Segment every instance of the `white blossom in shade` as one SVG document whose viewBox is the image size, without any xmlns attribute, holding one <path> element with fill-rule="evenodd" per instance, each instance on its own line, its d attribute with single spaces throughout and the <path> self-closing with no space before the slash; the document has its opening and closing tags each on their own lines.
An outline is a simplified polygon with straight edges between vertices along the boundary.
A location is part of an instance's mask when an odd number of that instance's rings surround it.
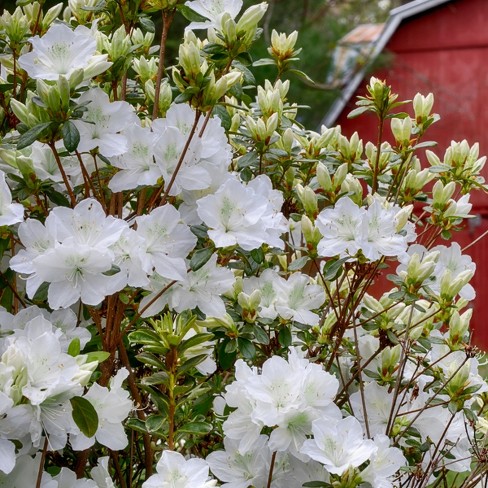
<svg viewBox="0 0 488 488">
<path fill-rule="evenodd" d="M 217 265 L 217 255 L 213 254 L 206 264 L 198 270 L 188 272 L 185 282 L 179 283 L 171 297 L 172 307 L 175 311 L 180 312 L 198 307 L 204 313 L 208 316 L 217 317 L 221 317 L 225 315 L 226 311 L 221 295 L 231 289 L 235 282 L 235 278 L 232 270 Z"/>
<path fill-rule="evenodd" d="M 205 460 L 198 458 L 185 459 L 183 455 L 177 452 L 165 450 L 157 464 L 156 468 L 157 474 L 152 475 L 143 483 L 142 488 L 210 488 L 216 485 L 215 481 L 209 479 L 209 466 Z"/>
<path fill-rule="evenodd" d="M 396 257 L 405 255 L 409 242 L 415 239 L 414 225 L 404 219 L 412 209 L 402 209 L 394 204 L 386 209 L 379 198 L 375 198 L 368 208 L 358 206 L 348 197 L 343 197 L 338 201 L 333 209 L 327 208 L 321 211 L 316 220 L 316 224 L 323 236 L 317 247 L 319 255 L 327 257 L 336 256 L 354 258 L 359 251 L 369 260 L 376 261 L 383 256 Z"/>
<path fill-rule="evenodd" d="M 450 271 L 452 276 L 456 277 L 464 271 L 471 271 L 474 273 L 476 270 L 476 263 L 474 263 L 469 255 L 463 254 L 460 245 L 453 241 L 449 247 L 441 245 L 435 247 L 431 249 L 432 252 L 439 251 L 439 257 L 434 271 L 432 275 L 434 282 L 429 285 L 433 291 L 440 294 L 440 285 L 441 279 L 446 270 Z M 459 296 L 467 300 L 474 300 L 476 293 L 472 285 L 468 283 L 463 287 L 459 293 Z"/>
<path fill-rule="evenodd" d="M 84 478 L 77 479 L 76 473 L 69 469 L 64 466 L 56 476 L 52 477 L 53 481 L 57 482 L 56 488 L 99 488 L 95 482 L 95 481 Z"/>
<path fill-rule="evenodd" d="M 170 280 L 155 276 L 151 277 L 150 284 L 147 288 L 152 293 L 144 297 L 140 304 L 141 309 L 146 308 L 141 316 L 146 317 L 159 313 L 167 305 L 176 312 L 182 312 L 186 310 L 191 310 L 197 307 L 209 317 L 224 317 L 226 310 L 221 295 L 231 290 L 235 280 L 233 272 L 229 269 L 217 265 L 217 256 L 215 253 L 205 265 L 196 271 L 190 270 L 184 279 L 173 284 L 166 292 L 161 294 L 162 290 L 169 286 Z"/>
<path fill-rule="evenodd" d="M 35 36 L 28 40 L 32 45 L 32 51 L 24 54 L 18 60 L 20 67 L 26 71 L 31 78 L 57 81 L 61 74 L 69 78 L 74 71 L 80 69 L 84 69 L 84 79 L 88 79 L 101 73 L 110 67 L 112 63 L 106 61 L 107 55 L 96 55 L 96 40 L 93 31 L 84 26 L 79 26 L 73 30 L 63 23 L 54 23 L 43 37 Z"/>
<path fill-rule="evenodd" d="M 139 186 L 146 186 L 155 185 L 162 174 L 160 169 L 154 159 L 155 152 L 154 147 L 158 137 L 150 128 L 143 127 L 134 123 L 121 133 L 126 137 L 128 149 L 124 154 L 111 158 L 111 165 L 121 169 L 111 179 L 108 186 L 112 191 L 117 192 L 125 190 L 135 189 Z"/>
<path fill-rule="evenodd" d="M 179 195 L 182 191 L 191 192 L 200 192 L 208 189 L 215 184 L 214 178 L 216 173 L 222 173 L 227 170 L 232 158 L 232 153 L 226 135 L 219 118 L 209 118 L 205 126 L 203 119 L 197 125 L 195 131 L 192 136 L 191 129 L 195 120 L 195 112 L 188 104 L 175 104 L 167 111 L 166 118 L 155 120 L 152 124 L 152 131 L 159 136 L 155 149 L 155 160 L 159 167 L 167 188 L 174 176 L 174 180 L 169 191 L 169 195 Z M 174 174 L 178 166 L 178 173 Z"/>
<path fill-rule="evenodd" d="M 90 474 L 92 479 L 96 482 L 97 488 L 116 488 L 116 487 L 109 473 L 108 467 L 109 457 L 105 456 L 98 459 L 98 463 L 96 467 L 92 468 Z"/>
<path fill-rule="evenodd" d="M 330 483 L 330 477 L 324 466 L 317 462 L 309 459 L 305 462 L 287 453 L 279 453 L 276 457 L 273 473 L 273 480 L 271 486 L 273 488 L 302 488 L 305 482 L 320 481 L 326 483 Z"/>
<path fill-rule="evenodd" d="M 247 488 L 251 486 L 261 487 L 265 487 L 266 485 L 271 457 L 271 452 L 267 444 L 268 439 L 267 436 L 262 435 L 258 437 L 249 450 L 243 451 L 240 449 L 238 441 L 227 438 L 224 438 L 224 451 L 215 451 L 209 454 L 206 459 L 211 471 L 222 483 L 221 488 Z"/>
<path fill-rule="evenodd" d="M 191 22 L 186 29 L 189 30 L 205 29 L 212 27 L 219 29 L 221 28 L 221 20 L 224 13 L 228 13 L 233 20 L 239 13 L 242 7 L 242 0 L 192 0 L 184 4 L 208 20 L 203 22 Z"/>
<path fill-rule="evenodd" d="M 316 225 L 324 237 L 318 244 L 317 248 L 319 255 L 329 257 L 338 255 L 342 257 L 349 256 L 355 256 L 357 252 L 361 249 L 360 233 L 361 223 L 366 215 L 366 209 L 357 205 L 348 197 L 343 197 L 338 201 L 333 209 L 326 208 L 319 213 L 316 221 Z"/>
<path fill-rule="evenodd" d="M 325 301 L 325 292 L 321 286 L 312 283 L 310 277 L 300 273 L 293 273 L 286 281 L 282 280 L 277 283 L 278 295 L 275 305 L 276 310 L 281 317 L 285 319 L 291 319 L 303 324 L 312 325 L 317 325 L 319 322 L 319 315 L 310 310 L 318 309 Z"/>
<path fill-rule="evenodd" d="M 41 453 L 39 452 L 34 458 L 26 454 L 18 456 L 15 467 L 9 474 L 5 474 L 0 471 L 0 488 L 20 488 L 35 487 L 37 479 L 40 461 L 41 461 Z M 43 472 L 40 488 L 57 488 L 57 484 L 48 473 Z"/>
<path fill-rule="evenodd" d="M 319 316 L 311 310 L 317 309 L 322 305 L 325 299 L 325 293 L 322 287 L 313 283 L 310 277 L 301 273 L 294 273 L 286 280 L 278 274 L 275 270 L 268 268 L 258 277 L 253 277 L 243 280 L 243 291 L 248 294 L 260 289 L 261 297 L 258 314 L 262 318 L 274 319 L 279 316 L 287 320 L 291 319 L 300 323 L 310 325 L 316 325 L 319 321 Z"/>
<path fill-rule="evenodd" d="M 90 438 L 81 433 L 69 436 L 71 444 L 75 450 L 83 450 L 93 445 L 95 440 L 112 450 L 118 450 L 123 449 L 127 446 L 128 440 L 122 423 L 127 417 L 132 407 L 132 402 L 129 397 L 129 393 L 122 387 L 122 383 L 130 373 L 125 368 L 121 368 L 111 380 L 109 388 L 100 386 L 96 382 L 91 386 L 89 390 L 84 396 L 94 407 L 98 415 L 98 427 L 94 436 Z"/>
<path fill-rule="evenodd" d="M 153 275 L 154 271 L 163 277 L 172 280 L 185 280 L 187 271 L 185 259 L 196 244 L 197 239 L 186 224 L 182 222 L 180 214 L 172 205 L 167 204 L 153 210 L 150 214 L 136 217 L 137 235 L 144 239 L 145 245 L 143 260 L 143 269 L 149 275 Z"/>
<path fill-rule="evenodd" d="M 14 469 L 16 461 L 15 444 L 7 439 L 0 439 L 0 472 L 7 474 L 11 472 Z"/>
<path fill-rule="evenodd" d="M 283 289 L 285 285 L 281 283 L 285 281 L 272 267 L 264 270 L 259 277 L 251 277 L 243 280 L 243 291 L 248 294 L 250 294 L 255 290 L 260 290 L 261 294 L 261 298 L 258 315 L 263 318 L 275 319 L 278 315 L 275 305 L 278 298 L 279 283 Z"/>
<path fill-rule="evenodd" d="M 269 440 L 269 446 L 272 451 L 286 451 L 299 458 L 305 457 L 299 452 L 303 443 L 312 432 L 312 422 L 318 418 L 329 421 L 336 421 L 342 418 L 339 408 L 332 403 L 337 392 L 339 383 L 334 376 L 326 372 L 318 365 L 311 363 L 296 349 L 290 347 L 288 360 L 275 355 L 264 363 L 260 375 L 240 361 L 236 362 L 236 380 L 226 388 L 225 399 L 228 405 L 236 408 L 223 424 L 225 435 L 239 442 L 239 450 L 244 451 L 249 450 L 263 426 L 274 427 Z"/>
<path fill-rule="evenodd" d="M 43 282 L 41 277 L 37 276 L 34 260 L 48 251 L 54 249 L 55 244 L 55 240 L 41 222 L 33 219 L 28 219 L 19 226 L 18 233 L 20 239 L 25 248 L 18 251 L 11 259 L 9 264 L 12 269 L 25 275 L 29 275 L 26 284 L 26 289 L 28 297 L 33 297 L 39 287 Z"/>
<path fill-rule="evenodd" d="M 107 157 L 111 157 L 120 155 L 124 153 L 129 149 L 127 137 L 119 133 L 138 121 L 138 119 L 131 105 L 124 101 L 120 101 L 110 102 L 108 95 L 101 89 L 97 87 L 89 89 L 78 99 L 78 103 L 87 103 L 85 112 L 82 119 L 73 122 L 76 126 L 80 134 L 80 142 L 77 149 L 80 152 L 90 151 L 97 148 L 101 154 Z"/>
<path fill-rule="evenodd" d="M 197 203 L 199 216 L 209 228 L 208 234 L 217 247 L 225 247 L 237 245 L 248 251 L 258 248 L 265 243 L 283 249 L 284 244 L 280 237 L 287 229 L 287 223 L 280 210 L 282 199 L 276 196 L 280 193 L 272 188 L 268 176 L 262 175 L 245 186 L 236 179 L 230 179 L 224 183 L 216 193 L 200 199 Z"/>
<path fill-rule="evenodd" d="M 362 471 L 360 475 L 363 481 L 369 482 L 374 488 L 393 488 L 392 478 L 396 475 L 401 467 L 408 464 L 401 450 L 395 447 L 390 447 L 390 438 L 385 435 L 376 435 L 373 440 L 377 448 L 376 452 L 372 456 L 370 460 L 370 464 Z"/>
<path fill-rule="evenodd" d="M 398 412 L 398 405 L 393 406 L 394 398 L 393 393 L 388 391 L 387 387 L 381 386 L 374 382 L 365 383 L 364 390 L 364 402 L 367 414 L 369 431 L 372 436 L 385 434 L 392 410 Z M 363 399 L 360 392 L 354 392 L 350 398 L 350 403 L 355 417 L 365 426 L 365 420 L 363 404 Z M 408 407 L 404 407 L 400 410 L 405 411 Z"/>
<path fill-rule="evenodd" d="M 82 388 L 79 382 L 80 368 L 77 359 L 63 352 L 57 331 L 43 316 L 37 316 L 28 322 L 23 330 L 17 330 L 0 342 L 1 363 L 0 372 L 0 394 L 2 390 L 12 401 L 12 406 L 0 424 L 0 437 L 22 440 L 23 445 L 30 441 L 34 447 L 40 447 L 44 433 L 49 436 L 51 449 L 61 449 L 66 445 L 67 434 L 76 428 L 71 415 L 71 407 L 69 399 L 82 393 Z"/>
<path fill-rule="evenodd" d="M 134 287 L 142 287 L 149 284 L 149 279 L 144 269 L 143 263 L 145 259 L 145 240 L 133 229 L 127 228 L 116 243 L 110 247 L 114 254 L 114 263 L 127 278 L 126 280 L 128 285 Z"/>
<path fill-rule="evenodd" d="M 406 209 L 401 210 L 399 206 L 393 205 L 389 208 L 385 208 L 377 197 L 367 209 L 366 219 L 363 220 L 361 226 L 363 241 L 361 246 L 361 250 L 365 257 L 372 261 L 379 260 L 382 256 L 395 257 L 403 255 L 407 252 L 408 243 L 415 240 L 416 236 L 413 225 L 411 222 L 399 223 L 399 215 L 403 214 Z"/>
<path fill-rule="evenodd" d="M 80 346 L 82 350 L 91 338 L 90 332 L 82 325 L 78 326 L 78 320 L 76 314 L 70 309 L 63 309 L 54 311 L 51 313 L 45 309 L 41 309 L 36 306 L 29 306 L 19 311 L 17 314 L 13 315 L 7 312 L 0 307 L 0 330 L 6 332 L 15 332 L 17 337 L 24 334 L 26 325 L 32 320 L 38 317 L 42 317 L 47 320 L 52 324 L 52 330 L 59 340 L 61 346 L 62 352 L 67 352 L 69 345 L 74 338 L 80 339 Z"/>
<path fill-rule="evenodd" d="M 64 184 L 62 175 L 51 148 L 46 144 L 35 141 L 31 146 L 31 153 L 29 158 L 32 162 L 33 167 L 37 177 L 43 181 L 49 180 L 60 184 L 58 188 L 62 191 L 66 191 Z M 76 156 L 69 155 L 67 156 L 60 156 L 63 168 L 66 174 L 74 185 L 78 184 L 80 178 L 82 178 L 80 164 Z M 62 154 L 65 150 L 60 141 L 56 145 L 57 152 Z M 85 166 L 89 166 L 90 161 L 84 161 Z"/>
<path fill-rule="evenodd" d="M 341 475 L 351 467 L 358 467 L 371 458 L 377 449 L 375 443 L 369 439 L 364 439 L 364 434 L 361 425 L 357 419 L 351 416 L 335 422 L 324 422 L 321 418 L 312 423 L 313 439 L 306 440 L 301 449 L 302 453 L 323 464 L 329 473 Z"/>
<path fill-rule="evenodd" d="M 0 170 L 0 226 L 12 225 L 24 221 L 24 208 L 22 204 L 16 203 L 12 203 L 12 197 L 11 192 L 6 182 L 5 173 Z"/>
</svg>

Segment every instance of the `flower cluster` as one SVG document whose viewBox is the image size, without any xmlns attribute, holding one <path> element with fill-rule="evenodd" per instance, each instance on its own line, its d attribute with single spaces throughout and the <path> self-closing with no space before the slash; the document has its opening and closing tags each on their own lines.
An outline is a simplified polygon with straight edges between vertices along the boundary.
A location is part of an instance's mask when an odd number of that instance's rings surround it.
<svg viewBox="0 0 488 488">
<path fill-rule="evenodd" d="M 20 2 L 14 13 L 0 16 L 0 311 L 0 485 L 17 488 L 114 488 L 127 486 L 189 488 L 300 488 L 307 486 L 358 488 L 474 487 L 486 479 L 488 439 L 487 386 L 478 352 L 470 343 L 470 320 L 477 313 L 472 278 L 477 266 L 456 241 L 447 242 L 471 215 L 471 191 L 487 188 L 480 173 L 485 163 L 477 144 L 451 143 L 442 160 L 432 151 L 423 154 L 425 132 L 440 116 L 431 113 L 435 96 L 417 94 L 409 108 L 384 81 L 372 77 L 351 117 L 373 112 L 381 128 L 390 122 L 394 142 L 363 142 L 357 132 L 347 138 L 338 126 L 309 132 L 296 119 L 301 107 L 292 102 L 289 75 L 305 75 L 292 67 L 300 52 L 297 33 L 271 33 L 268 59 L 251 61 L 250 53 L 267 6 L 261 2 L 242 11 L 242 0 L 144 0 L 139 2 L 72 0 L 43 12 L 43 2 Z M 174 17 L 182 13 L 192 19 L 177 50 L 179 58 L 169 70 L 166 55 Z M 276 81 L 257 86 L 251 69 L 264 63 L 277 71 Z M 162 20 L 161 45 L 154 46 L 153 12 Z"/>
</svg>

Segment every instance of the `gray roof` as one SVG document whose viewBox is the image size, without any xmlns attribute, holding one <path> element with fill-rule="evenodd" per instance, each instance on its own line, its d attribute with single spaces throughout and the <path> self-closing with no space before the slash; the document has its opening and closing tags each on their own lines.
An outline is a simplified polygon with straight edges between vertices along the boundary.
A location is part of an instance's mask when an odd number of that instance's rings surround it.
<svg viewBox="0 0 488 488">
<path fill-rule="evenodd" d="M 330 127 L 334 124 L 348 102 L 362 82 L 371 63 L 383 50 L 403 20 L 449 2 L 453 0 L 415 0 L 392 10 L 383 30 L 381 34 L 374 44 L 369 61 L 361 70 L 357 71 L 353 77 L 342 90 L 340 94 L 323 119 L 321 124 Z"/>
</svg>

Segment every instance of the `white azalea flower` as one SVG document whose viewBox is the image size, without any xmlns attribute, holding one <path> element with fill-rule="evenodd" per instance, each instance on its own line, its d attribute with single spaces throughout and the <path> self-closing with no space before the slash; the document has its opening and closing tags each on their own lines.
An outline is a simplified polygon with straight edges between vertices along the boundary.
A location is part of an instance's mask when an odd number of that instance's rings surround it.
<svg viewBox="0 0 488 488">
<path fill-rule="evenodd" d="M 11 225 L 24 221 L 24 208 L 22 204 L 16 203 L 12 203 L 12 195 L 6 181 L 4 172 L 0 170 L 0 226 Z"/>
<path fill-rule="evenodd" d="M 114 483 L 110 476 L 108 468 L 109 456 L 105 456 L 98 459 L 98 463 L 96 467 L 92 468 L 90 473 L 92 478 L 96 483 L 98 488 L 116 488 Z"/>
<path fill-rule="evenodd" d="M 215 486 L 215 481 L 209 480 L 209 468 L 207 463 L 204 459 L 194 458 L 186 459 L 179 453 L 173 451 L 165 450 L 162 455 L 156 466 L 157 474 L 152 475 L 143 483 L 142 488 L 209 488 Z"/>
<path fill-rule="evenodd" d="M 54 23 L 43 37 L 36 36 L 29 39 L 33 47 L 32 51 L 24 54 L 19 58 L 18 63 L 28 74 L 31 78 L 56 81 L 61 74 L 68 78 L 75 70 L 84 69 L 84 79 L 88 79 L 101 73 L 110 67 L 112 63 L 106 61 L 107 55 L 96 55 L 96 39 L 91 30 L 84 26 L 80 25 L 73 31 L 67 25 L 60 23 Z"/>
<path fill-rule="evenodd" d="M 169 192 L 171 196 L 179 195 L 182 191 L 191 192 L 201 192 L 217 184 L 214 180 L 215 173 L 226 172 L 232 158 L 232 153 L 224 130 L 218 118 L 210 118 L 203 128 L 203 120 L 197 124 L 196 129 Z M 187 104 L 173 104 L 168 111 L 165 118 L 155 120 L 152 124 L 152 131 L 159 136 L 155 149 L 155 159 L 167 186 L 172 178 L 188 140 L 195 118 L 195 111 Z"/>
<path fill-rule="evenodd" d="M 94 407 L 98 415 L 98 427 L 96 433 L 92 438 L 88 438 L 81 433 L 70 436 L 70 442 L 75 450 L 83 450 L 93 445 L 96 439 L 101 444 L 113 450 L 118 450 L 123 449 L 127 446 L 128 440 L 122 423 L 127 417 L 132 407 L 132 402 L 129 398 L 129 393 L 122 388 L 122 383 L 127 377 L 129 373 L 126 368 L 121 368 L 111 380 L 110 384 L 110 388 L 103 387 L 95 383 L 91 386 L 89 390 L 84 396 Z"/>
<path fill-rule="evenodd" d="M 272 190 L 271 183 L 267 176 L 263 175 L 256 178 L 257 182 L 244 185 L 236 179 L 228 179 L 214 195 L 209 195 L 197 201 L 198 215 L 210 229 L 208 233 L 217 247 L 224 247 L 233 246 L 237 244 L 247 251 L 258 248 L 265 243 L 276 247 L 283 248 L 284 244 L 280 237 L 287 229 L 286 221 L 277 207 L 282 200 L 274 195 L 279 194 L 278 190 Z"/>
<path fill-rule="evenodd" d="M 375 435 L 374 442 L 377 448 L 376 452 L 372 456 L 369 465 L 361 473 L 362 480 L 368 482 L 375 488 L 394 488 L 391 479 L 398 471 L 401 467 L 408 464 L 400 448 L 390 447 L 390 438 L 385 435 Z"/>
<path fill-rule="evenodd" d="M 108 186 L 113 192 L 118 192 L 137 188 L 138 186 L 155 185 L 162 174 L 158 166 L 154 161 L 154 147 L 157 140 L 158 136 L 149 129 L 134 123 L 123 132 L 123 136 L 126 136 L 128 149 L 125 153 L 119 156 L 111 158 L 112 165 L 121 169 L 111 179 Z"/>
<path fill-rule="evenodd" d="M 81 298 L 83 302 L 92 305 L 97 305 L 107 296 L 123 288 L 127 282 L 127 275 L 121 272 L 111 276 L 105 274 L 111 270 L 114 263 L 114 254 L 108 247 L 114 244 L 128 227 L 126 221 L 106 215 L 101 206 L 95 199 L 85 199 L 74 208 L 58 207 L 53 209 L 47 218 L 44 226 L 37 221 L 29 219 L 19 227 L 19 236 L 26 247 L 10 260 L 10 267 L 16 271 L 27 274 L 27 292 L 32 298 L 43 281 L 50 283 L 48 291 L 48 301 L 52 309 L 67 308 Z"/>
<path fill-rule="evenodd" d="M 184 3 L 187 6 L 202 16 L 208 19 L 208 21 L 202 22 L 191 22 L 186 29 L 189 30 L 206 29 L 210 26 L 220 30 L 222 16 L 227 12 L 233 20 L 239 13 L 243 4 L 242 0 L 195 0 Z"/>
<path fill-rule="evenodd" d="M 223 488 L 247 488 L 250 486 L 262 487 L 266 486 L 270 461 L 271 459 L 271 452 L 267 445 L 267 436 L 261 435 L 247 451 L 241 451 L 238 441 L 227 438 L 224 438 L 224 445 L 225 451 L 215 451 L 209 454 L 206 459 L 212 472 L 220 481 L 225 482 L 220 486 Z"/>
<path fill-rule="evenodd" d="M 123 101 L 110 102 L 107 94 L 101 89 L 97 87 L 89 89 L 78 99 L 78 103 L 90 102 L 86 106 L 87 110 L 84 114 L 82 119 L 73 122 L 76 126 L 80 134 L 80 142 L 77 149 L 80 152 L 90 151 L 97 148 L 101 154 L 107 157 L 111 157 L 120 155 L 126 152 L 129 148 L 126 136 L 119 133 L 138 121 L 133 109 L 127 102 Z"/>
<path fill-rule="evenodd" d="M 351 416 L 335 422 L 324 422 L 321 418 L 312 423 L 313 439 L 305 441 L 301 450 L 302 453 L 323 464 L 330 473 L 341 475 L 351 467 L 357 467 L 372 457 L 377 448 L 374 442 L 369 439 L 364 439 L 364 434 L 361 425 L 357 419 Z"/>
<path fill-rule="evenodd" d="M 184 260 L 196 244 L 197 238 L 190 230 L 188 226 L 182 222 L 179 212 L 171 205 L 168 204 L 153 210 L 150 214 L 136 217 L 137 228 L 136 232 L 145 242 L 143 259 L 143 268 L 146 273 L 151 276 L 156 272 L 162 277 L 172 280 L 186 280 L 186 264 Z"/>
<path fill-rule="evenodd" d="M 354 258 L 359 251 L 368 259 L 372 261 L 378 260 L 383 256 L 394 257 L 403 256 L 406 252 L 409 242 L 415 239 L 414 225 L 403 219 L 405 211 L 396 205 L 385 208 L 379 198 L 375 198 L 368 208 L 358 206 L 348 197 L 343 197 L 338 201 L 333 209 L 327 208 L 321 211 L 317 218 L 316 224 L 323 236 L 317 247 L 319 255 L 327 257 L 337 256 Z"/>
</svg>

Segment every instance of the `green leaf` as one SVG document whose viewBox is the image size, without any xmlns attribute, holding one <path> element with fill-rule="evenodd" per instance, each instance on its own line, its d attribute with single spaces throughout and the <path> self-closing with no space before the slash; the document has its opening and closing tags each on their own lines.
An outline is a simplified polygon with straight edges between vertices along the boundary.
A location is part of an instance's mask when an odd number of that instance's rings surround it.
<svg viewBox="0 0 488 488">
<path fill-rule="evenodd" d="M 136 343 L 144 345 L 161 345 L 161 340 L 157 333 L 147 329 L 142 329 L 131 332 L 128 336 L 130 342 Z"/>
<path fill-rule="evenodd" d="M 253 64 L 254 67 L 270 65 L 276 65 L 276 63 L 273 59 L 269 58 L 261 58 L 263 59 L 256 60 Z"/>
<path fill-rule="evenodd" d="M 89 438 L 94 436 L 98 428 L 98 415 L 92 404 L 86 399 L 80 396 L 76 396 L 70 399 L 70 402 L 73 408 L 72 415 L 74 421 L 82 433 Z"/>
<path fill-rule="evenodd" d="M 258 154 L 254 152 L 249 152 L 239 158 L 238 161 L 238 165 L 239 169 L 245 168 L 253 165 L 257 163 L 258 161 Z"/>
<path fill-rule="evenodd" d="M 63 142 L 65 147 L 68 152 L 74 152 L 77 148 L 79 144 L 80 140 L 80 135 L 77 127 L 72 121 L 68 120 L 63 124 L 62 129 Z"/>
<path fill-rule="evenodd" d="M 313 79 L 309 77 L 306 73 L 300 70 L 296 69 L 291 69 L 287 71 L 296 75 L 300 78 L 306 80 L 306 81 L 315 85 L 315 83 Z"/>
<path fill-rule="evenodd" d="M 189 348 L 197 346 L 207 341 L 210 341 L 215 336 L 211 333 L 199 333 L 182 342 L 178 347 L 178 351 L 180 354 Z"/>
<path fill-rule="evenodd" d="M 126 427 L 144 434 L 147 433 L 147 430 L 144 422 L 138 419 L 134 418 L 130 418 L 125 422 Z"/>
<path fill-rule="evenodd" d="M 196 271 L 204 266 L 209 260 L 213 254 L 214 250 L 211 246 L 210 248 L 205 248 L 199 249 L 194 252 L 190 261 L 190 268 L 194 271 Z"/>
<path fill-rule="evenodd" d="M 74 357 L 78 356 L 80 353 L 80 341 L 79 337 L 74 337 L 76 338 L 73 338 L 68 347 L 67 353 L 71 356 Z"/>
<path fill-rule="evenodd" d="M 221 367 L 224 371 L 228 370 L 232 367 L 236 360 L 237 354 L 235 350 L 231 352 L 225 350 L 229 342 L 222 342 L 218 349 L 218 360 Z"/>
<path fill-rule="evenodd" d="M 136 357 L 141 363 L 158 368 L 159 369 L 166 369 L 164 363 L 157 357 L 153 354 L 148 352 L 143 352 L 137 355 L 136 356 Z"/>
<path fill-rule="evenodd" d="M 371 108 L 368 106 L 361 106 L 363 107 L 359 107 L 351 111 L 347 116 L 348 120 L 349 119 L 355 118 L 369 111 L 371 111 Z"/>
<path fill-rule="evenodd" d="M 288 270 L 291 271 L 296 271 L 301 269 L 309 262 L 310 258 L 307 256 L 303 256 L 295 260 L 288 266 Z"/>
<path fill-rule="evenodd" d="M 292 344 L 292 337 L 290 329 L 288 327 L 284 326 L 280 330 L 278 334 L 278 338 L 279 342 L 282 347 L 287 348 Z"/>
<path fill-rule="evenodd" d="M 222 127 L 227 131 L 230 130 L 231 126 L 232 120 L 229 114 L 223 105 L 216 105 L 213 109 L 212 114 L 220 119 Z"/>
<path fill-rule="evenodd" d="M 261 247 L 249 251 L 252 258 L 256 263 L 260 264 L 264 262 L 265 256 L 263 251 Z"/>
<path fill-rule="evenodd" d="M 193 434 L 202 435 L 207 434 L 212 431 L 213 427 L 212 425 L 206 422 L 200 422 L 196 421 L 194 422 L 190 422 L 185 424 L 178 428 L 178 432 L 183 432 Z"/>
<path fill-rule="evenodd" d="M 143 378 L 142 383 L 145 385 L 159 385 L 163 384 L 167 385 L 168 383 L 169 377 L 167 373 L 163 371 L 159 371 L 159 372 L 153 374 L 153 375 Z"/>
<path fill-rule="evenodd" d="M 53 122 L 48 122 L 44 123 L 41 123 L 33 127 L 23 134 L 20 137 L 17 143 L 17 149 L 19 150 L 27 147 L 34 143 L 40 137 L 47 132 L 52 123 Z"/>
<path fill-rule="evenodd" d="M 178 8 L 183 16 L 188 20 L 191 22 L 204 22 L 208 20 L 207 18 L 199 14 L 187 6 L 185 5 L 178 5 Z"/>
<path fill-rule="evenodd" d="M 245 359 L 252 359 L 255 357 L 256 353 L 256 349 L 253 343 L 247 339 L 240 337 L 237 340 L 239 350 Z"/>
<path fill-rule="evenodd" d="M 199 238 L 206 239 L 208 238 L 208 230 L 206 226 L 202 225 L 194 225 L 189 227 L 191 231 L 195 236 Z"/>
<path fill-rule="evenodd" d="M 206 354 L 201 354 L 191 358 L 185 359 L 185 362 L 177 369 L 176 376 L 180 376 L 183 375 L 206 359 L 209 356 Z"/>
<path fill-rule="evenodd" d="M 139 17 L 139 22 L 141 26 L 143 31 L 151 33 L 155 33 L 155 25 L 153 21 L 148 17 Z"/>
<path fill-rule="evenodd" d="M 338 278 L 342 272 L 342 265 L 346 262 L 348 258 L 343 258 L 341 259 L 328 261 L 324 266 L 323 271 L 324 280 L 328 281 L 332 281 Z"/>
<path fill-rule="evenodd" d="M 146 428 L 148 432 L 155 432 L 161 429 L 165 423 L 166 419 L 166 417 L 161 415 L 151 415 L 146 419 L 145 424 Z"/>
<path fill-rule="evenodd" d="M 46 188 L 44 191 L 45 194 L 52 202 L 58 206 L 69 207 L 70 207 L 70 203 L 68 199 L 61 193 L 56 191 L 52 188 Z"/>
<path fill-rule="evenodd" d="M 101 363 L 107 359 L 110 355 L 110 353 L 105 351 L 92 351 L 94 352 L 89 352 L 87 355 L 87 363 L 90 362 L 96 361 L 99 363 Z"/>
<path fill-rule="evenodd" d="M 265 331 L 259 326 L 255 326 L 253 329 L 254 336 L 257 343 L 266 345 L 270 343 L 269 338 Z"/>
</svg>

